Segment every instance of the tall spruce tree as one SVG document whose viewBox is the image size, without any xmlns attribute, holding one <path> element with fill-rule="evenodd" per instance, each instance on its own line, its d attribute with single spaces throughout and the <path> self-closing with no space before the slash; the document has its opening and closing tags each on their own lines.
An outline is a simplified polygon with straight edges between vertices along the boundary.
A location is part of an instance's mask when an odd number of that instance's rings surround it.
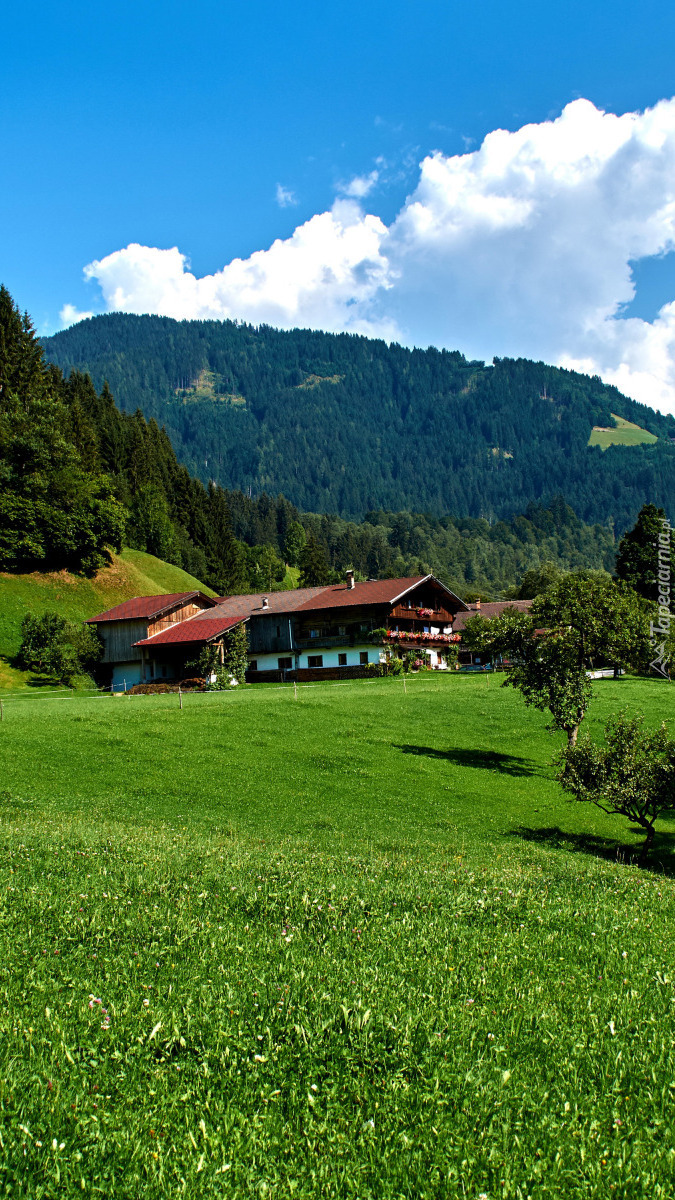
<svg viewBox="0 0 675 1200">
<path fill-rule="evenodd" d="M 619 543 L 616 562 L 616 577 L 624 582 L 640 595 L 653 603 L 657 603 L 659 592 L 658 582 L 660 541 L 667 527 L 665 510 L 652 504 L 645 504 L 641 509 L 634 527 L 623 536 Z"/>
<path fill-rule="evenodd" d="M 113 496 L 109 479 L 88 467 L 74 441 L 76 434 L 71 416 L 60 392 L 61 374 L 45 367 L 40 346 L 28 316 L 21 314 L 4 286 L 0 290 L 0 530 L 0 567 L 9 570 L 60 567 L 93 573 L 109 560 L 108 547 L 121 549 L 125 511 Z M 82 410 L 76 412 L 78 432 L 95 458 L 95 450 L 85 429 L 87 422 Z"/>
</svg>

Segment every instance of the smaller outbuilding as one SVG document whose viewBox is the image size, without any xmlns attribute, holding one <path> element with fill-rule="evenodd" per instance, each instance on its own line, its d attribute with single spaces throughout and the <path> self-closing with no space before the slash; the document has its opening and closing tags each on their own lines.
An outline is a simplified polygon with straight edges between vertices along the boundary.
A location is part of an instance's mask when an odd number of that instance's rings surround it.
<svg viewBox="0 0 675 1200">
<path fill-rule="evenodd" d="M 151 635 L 135 644 L 141 655 L 141 682 L 148 682 L 157 679 L 181 679 L 195 672 L 189 665 L 195 661 L 206 646 L 213 646 L 219 650 L 220 664 L 224 663 L 225 649 L 223 637 L 230 630 L 247 620 L 246 616 L 233 616 L 222 611 L 222 606 L 217 606 L 207 611 L 201 612 L 182 622 Z"/>
<path fill-rule="evenodd" d="M 499 616 L 504 610 L 509 609 L 525 613 L 531 609 L 532 600 L 515 600 L 491 602 L 483 602 L 479 600 L 469 604 L 467 610 L 456 615 L 453 630 L 461 636 L 468 620 L 478 616 L 486 620 L 491 620 Z M 460 668 L 473 666 L 480 667 L 486 665 L 481 655 L 465 649 L 460 641 L 459 645 L 458 664 Z"/>
<path fill-rule="evenodd" d="M 104 649 L 102 665 L 110 668 L 112 684 L 130 687 L 143 681 L 143 658 L 137 643 L 176 626 L 197 615 L 215 607 L 215 601 L 200 591 L 137 597 L 121 603 L 102 613 L 88 619 L 86 623 L 94 625 L 103 641 Z M 154 679 L 155 662 L 148 665 Z M 161 674 L 162 666 L 160 661 L 159 668 Z"/>
</svg>

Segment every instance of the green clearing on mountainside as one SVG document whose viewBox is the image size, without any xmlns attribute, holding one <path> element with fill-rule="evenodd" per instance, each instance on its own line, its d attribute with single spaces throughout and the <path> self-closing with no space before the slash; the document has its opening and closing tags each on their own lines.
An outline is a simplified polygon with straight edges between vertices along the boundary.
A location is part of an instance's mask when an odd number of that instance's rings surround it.
<svg viewBox="0 0 675 1200">
<path fill-rule="evenodd" d="M 604 451 L 611 445 L 633 446 L 643 444 L 653 444 L 658 441 L 657 437 L 639 426 L 612 413 L 615 428 L 594 426 L 588 441 L 589 446 L 599 445 Z"/>
<path fill-rule="evenodd" d="M 675 1076 L 672 1034 L 675 896 L 672 822 L 661 820 L 651 872 L 616 862 L 617 843 L 629 859 L 640 840 L 623 822 L 564 800 L 549 763 L 558 741 L 545 731 L 545 719 L 491 677 L 421 677 L 315 687 L 261 689 L 188 696 L 181 712 L 176 697 L 20 699 L 5 704 L 0 882 L 0 1179 L 11 1195 L 53 1197 L 100 1193 L 116 1197 L 479 1197 L 670 1197 L 675 1185 L 670 1113 Z M 671 706 L 668 684 L 631 678 L 597 683 L 590 729 L 623 704 L 657 724 Z"/>
<path fill-rule="evenodd" d="M 54 610 L 67 619 L 81 621 L 122 601 L 138 596 L 200 589 L 210 596 L 215 593 L 184 571 L 144 552 L 126 549 L 119 555 L 113 555 L 112 564 L 98 573 L 95 578 L 74 575 L 66 571 L 22 574 L 0 573 L 0 689 L 24 687 L 31 674 L 13 668 L 7 660 L 15 655 L 21 642 L 21 622 L 28 611 L 38 616 L 48 610 Z"/>
</svg>

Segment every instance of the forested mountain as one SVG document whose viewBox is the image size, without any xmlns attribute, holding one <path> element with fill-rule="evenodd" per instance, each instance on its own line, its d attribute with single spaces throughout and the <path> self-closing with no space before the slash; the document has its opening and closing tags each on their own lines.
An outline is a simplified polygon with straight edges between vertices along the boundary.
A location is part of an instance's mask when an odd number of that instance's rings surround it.
<svg viewBox="0 0 675 1200">
<path fill-rule="evenodd" d="M 165 427 L 180 462 L 201 479 L 257 495 L 283 493 L 300 509 L 357 518 L 372 510 L 427 512 L 439 518 L 448 513 L 491 521 L 510 516 L 560 493 L 586 523 L 614 521 L 618 533 L 631 524 L 645 500 L 673 509 L 675 485 L 675 421 L 625 397 L 602 380 L 524 360 L 496 360 L 492 366 L 466 360 L 459 352 L 408 349 L 359 336 L 298 330 L 287 332 L 231 322 L 175 321 L 164 317 L 111 314 L 86 320 L 44 341 L 46 356 L 65 371 L 89 371 L 98 390 L 107 380 L 122 410 L 142 412 Z M 613 446 L 604 451 L 587 445 L 593 425 L 611 426 L 613 413 L 639 425 L 660 438 L 652 446 Z"/>
<path fill-rule="evenodd" d="M 335 515 L 303 513 L 284 496 L 251 495 L 198 481 L 179 463 L 166 433 L 140 412 L 120 412 L 106 384 L 98 392 L 89 376 L 72 369 L 66 379 L 58 367 L 47 365 L 29 318 L 20 314 L 7 290 L 0 288 L 0 568 L 10 572 L 68 569 L 94 575 L 121 544 L 149 553 L 186 570 L 220 592 L 273 589 L 286 579 L 286 563 L 299 567 L 302 583 L 329 582 L 350 567 L 363 576 L 397 576 L 434 571 L 462 595 L 468 590 L 496 595 L 515 589 L 525 572 L 550 561 L 560 568 L 613 566 L 614 540 L 611 523 L 584 525 L 560 497 L 547 506 L 531 504 L 524 515 L 490 522 L 483 518 L 435 517 L 418 512 L 371 510 L 359 524 Z"/>
</svg>

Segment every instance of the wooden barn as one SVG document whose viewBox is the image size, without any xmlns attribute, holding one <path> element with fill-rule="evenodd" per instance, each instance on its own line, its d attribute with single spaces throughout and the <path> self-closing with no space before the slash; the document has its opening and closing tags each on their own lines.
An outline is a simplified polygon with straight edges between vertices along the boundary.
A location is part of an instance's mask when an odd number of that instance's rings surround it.
<svg viewBox="0 0 675 1200">
<path fill-rule="evenodd" d="M 95 625 L 104 643 L 103 665 L 109 665 L 111 670 L 111 682 L 116 685 L 126 682 L 127 687 L 142 681 L 142 654 L 136 643 L 142 640 L 182 623 L 190 618 L 215 606 L 215 601 L 199 591 L 139 597 L 123 602 L 104 612 L 88 619 L 87 623 Z M 150 669 L 154 671 L 154 663 Z"/>
</svg>

